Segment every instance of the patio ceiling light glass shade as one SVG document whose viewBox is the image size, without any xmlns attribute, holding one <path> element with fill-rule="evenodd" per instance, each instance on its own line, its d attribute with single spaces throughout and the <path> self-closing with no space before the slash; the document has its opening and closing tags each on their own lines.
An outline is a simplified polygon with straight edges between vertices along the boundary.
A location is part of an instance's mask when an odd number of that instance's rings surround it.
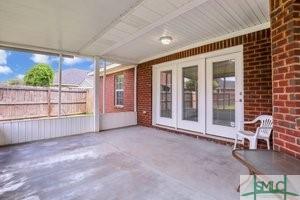
<svg viewBox="0 0 300 200">
<path fill-rule="evenodd" d="M 170 36 L 162 36 L 164 37 L 160 37 L 160 40 L 163 45 L 169 45 L 172 41 L 172 37 Z"/>
</svg>

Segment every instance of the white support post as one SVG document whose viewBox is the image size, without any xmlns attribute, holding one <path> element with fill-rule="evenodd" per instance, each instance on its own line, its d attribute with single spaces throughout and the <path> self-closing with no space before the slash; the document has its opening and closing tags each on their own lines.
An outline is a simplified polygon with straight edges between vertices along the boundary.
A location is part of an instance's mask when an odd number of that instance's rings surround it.
<svg viewBox="0 0 300 200">
<path fill-rule="evenodd" d="M 59 67 L 58 71 L 59 75 L 59 79 L 58 82 L 59 80 L 58 93 L 58 117 L 61 117 L 61 92 L 62 86 L 61 88 L 62 78 L 62 68 L 63 58 L 61 53 L 59 56 Z"/>
<path fill-rule="evenodd" d="M 102 98 L 103 105 L 102 103 L 102 109 L 104 115 L 106 111 L 105 110 L 106 106 L 105 105 L 106 102 L 105 102 L 106 86 L 106 63 L 107 65 L 106 60 L 104 60 L 103 73 L 103 82 L 102 80 L 103 87 L 102 94 L 103 92 L 102 96 L 103 100 Z"/>
<path fill-rule="evenodd" d="M 134 112 L 137 112 L 137 98 L 136 100 L 137 96 L 137 66 L 135 66 L 134 71 Z"/>
<path fill-rule="evenodd" d="M 94 132 L 99 132 L 100 130 L 100 113 L 99 109 L 100 87 L 99 88 L 100 84 L 99 68 L 99 64 L 98 61 L 99 61 L 98 57 L 94 57 L 94 88 L 93 86 L 94 92 L 93 102 L 94 120 Z"/>
</svg>

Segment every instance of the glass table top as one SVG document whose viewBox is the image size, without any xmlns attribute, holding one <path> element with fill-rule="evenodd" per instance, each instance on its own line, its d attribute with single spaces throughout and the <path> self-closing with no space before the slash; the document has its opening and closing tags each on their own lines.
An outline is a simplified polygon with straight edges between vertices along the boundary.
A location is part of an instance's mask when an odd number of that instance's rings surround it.
<svg viewBox="0 0 300 200">
<path fill-rule="evenodd" d="M 239 160 L 251 170 L 257 174 L 274 175 L 300 175 L 300 160 L 293 157 L 284 153 L 270 150 L 234 150 L 233 152 L 233 156 Z"/>
</svg>

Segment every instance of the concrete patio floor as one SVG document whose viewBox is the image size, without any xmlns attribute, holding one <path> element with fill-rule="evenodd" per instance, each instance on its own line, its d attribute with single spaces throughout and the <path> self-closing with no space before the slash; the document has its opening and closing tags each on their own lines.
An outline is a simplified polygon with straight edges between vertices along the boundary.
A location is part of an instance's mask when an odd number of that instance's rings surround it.
<svg viewBox="0 0 300 200">
<path fill-rule="evenodd" d="M 189 199 L 206 200 L 215 199 L 230 200 L 239 199 L 239 195 L 236 191 L 240 174 L 247 174 L 247 170 L 231 156 L 231 147 L 213 143 L 205 140 L 198 140 L 187 136 L 173 134 L 163 131 L 144 127 L 137 126 L 95 133 L 91 133 L 19 145 L 0 148 L 0 199 L 14 200 L 25 199 L 29 200 L 66 199 L 103 199 L 107 200 L 124 199 L 148 200 L 163 199 L 177 200 Z"/>
</svg>

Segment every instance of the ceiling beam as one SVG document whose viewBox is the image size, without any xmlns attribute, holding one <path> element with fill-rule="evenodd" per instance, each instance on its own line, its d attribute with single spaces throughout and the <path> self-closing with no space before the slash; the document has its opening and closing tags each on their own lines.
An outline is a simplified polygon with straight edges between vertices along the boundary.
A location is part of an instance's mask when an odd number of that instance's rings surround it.
<svg viewBox="0 0 300 200">
<path fill-rule="evenodd" d="M 32 53 L 45 54 L 49 55 L 58 56 L 61 54 L 64 57 L 71 57 L 69 58 L 76 57 L 84 57 L 93 58 L 96 56 L 100 57 L 100 59 L 105 59 L 111 61 L 109 62 L 114 62 L 122 64 L 137 64 L 138 62 L 137 60 L 133 60 L 125 58 L 108 57 L 102 57 L 98 55 L 94 55 L 80 54 L 82 53 L 68 51 L 41 47 L 29 45 L 20 44 L 5 42 L 0 41 L 0 49 L 14 50 L 19 51 L 26 51 Z"/>
<path fill-rule="evenodd" d="M 157 21 L 145 27 L 131 35 L 125 39 L 113 45 L 107 49 L 102 52 L 100 52 L 100 55 L 104 55 L 128 43 L 145 34 L 149 32 L 155 28 L 160 26 L 183 14 L 202 4 L 203 4 L 209 0 L 194 0 L 189 3 L 186 4 L 173 12 L 170 13 L 166 15 Z"/>
<path fill-rule="evenodd" d="M 118 57 L 105 56 L 101 58 L 111 61 L 109 62 L 112 62 L 122 64 L 132 65 L 136 65 L 140 62 L 138 60 L 134 60 L 126 58 Z"/>
<path fill-rule="evenodd" d="M 65 57 L 88 57 L 93 58 L 94 56 L 95 55 L 91 55 L 81 54 L 77 52 L 74 52 L 62 50 L 57 49 L 47 48 L 36 46 L 31 45 L 19 44 L 7 42 L 0 41 L 0 48 L 4 49 L 22 51 L 26 51 L 36 53 L 53 55 L 58 56 L 61 54 L 62 55 Z"/>
</svg>

